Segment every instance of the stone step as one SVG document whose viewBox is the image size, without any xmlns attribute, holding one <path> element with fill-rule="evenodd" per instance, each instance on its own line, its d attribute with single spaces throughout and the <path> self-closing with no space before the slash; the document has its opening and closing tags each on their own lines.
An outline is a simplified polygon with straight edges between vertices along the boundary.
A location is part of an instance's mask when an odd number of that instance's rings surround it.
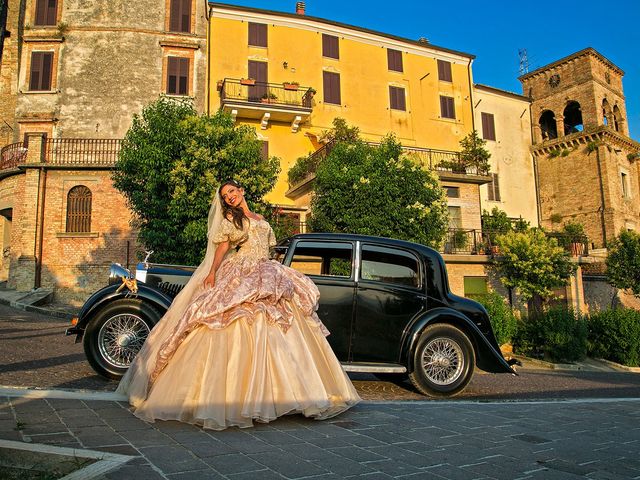
<svg viewBox="0 0 640 480">
<path fill-rule="evenodd" d="M 26 293 L 25 295 L 13 301 L 26 305 L 41 305 L 46 304 L 50 300 L 54 290 L 42 288 L 38 288 Z"/>
</svg>

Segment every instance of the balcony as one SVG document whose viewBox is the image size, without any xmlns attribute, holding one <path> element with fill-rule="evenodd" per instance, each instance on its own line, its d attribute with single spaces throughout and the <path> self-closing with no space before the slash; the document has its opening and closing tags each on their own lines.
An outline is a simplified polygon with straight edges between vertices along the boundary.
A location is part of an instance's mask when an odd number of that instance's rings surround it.
<svg viewBox="0 0 640 480">
<path fill-rule="evenodd" d="M 233 79 L 227 78 L 219 85 L 221 101 L 221 107 L 224 111 L 229 113 L 235 118 L 253 119 L 260 120 L 262 129 L 266 129 L 270 121 L 290 123 L 293 133 L 297 132 L 301 123 L 307 120 L 312 111 L 312 100 L 315 92 L 313 88 L 294 85 L 287 86 L 283 84 L 255 82 L 244 79 Z"/>
</svg>

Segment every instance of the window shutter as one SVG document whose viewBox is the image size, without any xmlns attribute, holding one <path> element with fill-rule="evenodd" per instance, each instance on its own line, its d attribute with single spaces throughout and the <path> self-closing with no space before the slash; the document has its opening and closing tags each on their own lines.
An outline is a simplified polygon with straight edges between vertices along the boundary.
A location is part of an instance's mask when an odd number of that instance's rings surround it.
<svg viewBox="0 0 640 480">
<path fill-rule="evenodd" d="M 322 38 L 323 44 L 323 56 L 330 58 L 339 59 L 339 38 L 331 35 L 323 34 Z"/>
<path fill-rule="evenodd" d="M 455 119 L 455 115 L 454 98 L 445 96 L 440 96 L 441 117 L 446 118 Z"/>
<path fill-rule="evenodd" d="M 29 90 L 36 91 L 46 91 L 51 89 L 52 64 L 53 56 L 53 52 L 32 52 L 29 86 Z"/>
<path fill-rule="evenodd" d="M 53 57 L 53 53 L 42 53 L 42 69 L 40 90 L 51 90 L 52 63 Z"/>
<path fill-rule="evenodd" d="M 170 23 L 169 30 L 175 32 L 180 31 L 180 9 L 181 3 L 180 5 L 181 0 L 171 0 L 170 7 Z"/>
<path fill-rule="evenodd" d="M 66 232 L 91 232 L 91 226 L 92 193 L 85 185 L 79 185 L 74 187 L 68 192 L 67 199 L 67 211 Z"/>
<path fill-rule="evenodd" d="M 403 71 L 402 54 L 403 52 L 391 49 L 387 49 L 388 57 L 388 69 L 394 71 L 401 72 Z"/>
<path fill-rule="evenodd" d="M 494 193 L 494 200 L 497 201 L 501 201 L 500 191 L 499 182 L 499 178 L 497 173 L 493 173 L 495 174 L 492 174 L 492 182 Z"/>
<path fill-rule="evenodd" d="M 496 140 L 494 118 L 493 114 L 482 112 L 481 115 L 482 123 L 483 139 L 488 140 Z"/>
<path fill-rule="evenodd" d="M 180 58 L 178 67 L 179 69 L 178 78 L 179 76 L 179 87 L 178 91 L 179 95 L 188 95 L 189 91 L 188 87 L 189 83 L 189 58 Z"/>
<path fill-rule="evenodd" d="M 266 161 L 269 157 L 269 142 L 267 141 L 262 141 L 261 150 L 261 158 Z"/>
<path fill-rule="evenodd" d="M 248 44 L 252 46 L 267 47 L 267 24 L 249 23 L 248 25 Z"/>
<path fill-rule="evenodd" d="M 47 6 L 48 0 L 37 0 L 36 5 L 35 25 L 46 25 L 46 18 Z"/>
<path fill-rule="evenodd" d="M 338 73 L 328 72 L 324 71 L 323 74 L 323 80 L 324 100 L 326 103 L 337 104 L 341 104 L 340 81 L 340 76 Z"/>
<path fill-rule="evenodd" d="M 56 25 L 57 21 L 57 0 L 47 0 L 46 21 L 46 25 Z"/>
<path fill-rule="evenodd" d="M 179 67 L 178 62 L 179 59 L 176 57 L 168 57 L 167 62 L 167 85 L 166 94 L 177 94 L 178 72 Z"/>
<path fill-rule="evenodd" d="M 441 60 L 437 60 L 438 70 L 438 76 L 439 80 L 451 82 L 452 80 L 452 76 L 451 63 L 446 61 Z"/>
<path fill-rule="evenodd" d="M 57 0 L 37 0 L 36 4 L 35 21 L 35 25 L 42 26 L 49 26 L 56 25 L 57 21 Z"/>
<path fill-rule="evenodd" d="M 181 4 L 182 9 L 180 19 L 181 17 L 181 32 L 190 33 L 191 29 L 191 8 L 192 4 L 191 0 L 182 0 L 182 6 Z"/>
<path fill-rule="evenodd" d="M 400 87 L 389 86 L 390 101 L 390 105 L 391 109 L 400 110 L 406 111 L 406 106 L 405 89 Z"/>
</svg>

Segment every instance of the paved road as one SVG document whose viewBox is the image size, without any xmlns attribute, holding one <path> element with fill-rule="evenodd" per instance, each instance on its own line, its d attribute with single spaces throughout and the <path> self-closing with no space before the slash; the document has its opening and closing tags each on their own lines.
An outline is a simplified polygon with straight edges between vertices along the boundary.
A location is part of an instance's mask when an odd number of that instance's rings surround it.
<svg viewBox="0 0 640 480">
<path fill-rule="evenodd" d="M 66 389 L 84 389 L 104 391 L 113 391 L 117 384 L 96 375 L 87 363 L 81 344 L 74 344 L 74 338 L 62 335 L 67 325 L 66 321 L 20 311 L 0 305 L 0 385 Z M 640 397 L 640 374 L 619 372 L 564 371 L 525 368 L 519 370 L 519 376 L 476 373 L 472 381 L 463 394 L 456 398 L 464 400 L 487 400 L 496 399 L 509 400 L 613 397 L 618 398 Z M 350 376 L 364 400 L 424 400 L 425 398 L 414 391 L 409 384 L 398 385 L 388 382 L 379 381 L 371 375 L 354 374 Z"/>
</svg>

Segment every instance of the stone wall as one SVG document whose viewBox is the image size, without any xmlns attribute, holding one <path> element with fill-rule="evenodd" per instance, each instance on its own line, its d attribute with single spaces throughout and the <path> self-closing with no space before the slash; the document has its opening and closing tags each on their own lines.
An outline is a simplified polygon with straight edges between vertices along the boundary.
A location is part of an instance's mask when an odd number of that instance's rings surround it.
<svg viewBox="0 0 640 480">
<path fill-rule="evenodd" d="M 10 32 L 10 36 L 5 38 L 2 59 L 0 66 L 0 147 L 18 140 L 18 133 L 15 124 L 14 119 L 17 97 L 18 60 L 20 51 L 18 40 L 22 30 L 19 22 L 21 2 L 10 1 L 8 4 L 8 10 L 6 30 Z"/>
</svg>

